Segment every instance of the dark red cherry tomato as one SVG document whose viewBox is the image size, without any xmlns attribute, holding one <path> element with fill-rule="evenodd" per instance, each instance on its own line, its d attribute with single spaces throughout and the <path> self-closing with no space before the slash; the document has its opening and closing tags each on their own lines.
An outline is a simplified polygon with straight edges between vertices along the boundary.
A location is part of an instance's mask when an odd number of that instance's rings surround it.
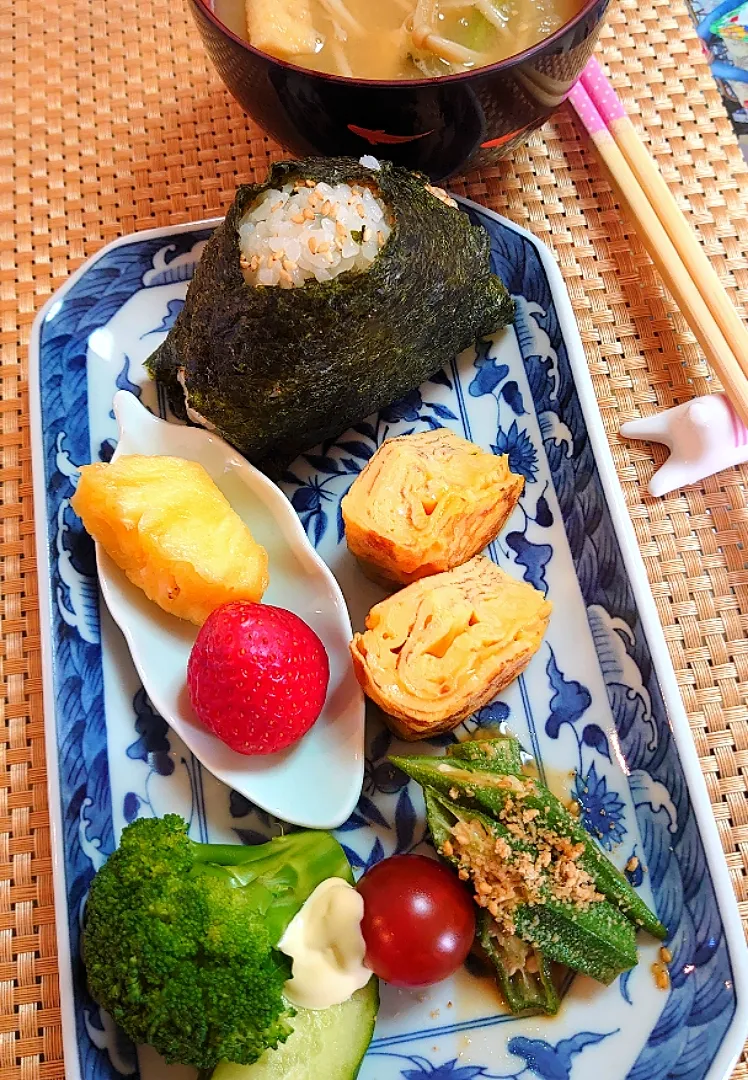
<svg viewBox="0 0 748 1080">
<path fill-rule="evenodd" d="M 446 979 L 465 961 L 474 939 L 475 927 L 475 905 L 470 895 L 452 871 L 436 861 L 417 855 L 398 855 L 383 860 L 367 871 L 357 885 L 364 902 L 364 914 L 361 927 L 366 946 L 365 963 L 382 979 L 396 986 L 409 988 L 428 986 Z"/>
</svg>

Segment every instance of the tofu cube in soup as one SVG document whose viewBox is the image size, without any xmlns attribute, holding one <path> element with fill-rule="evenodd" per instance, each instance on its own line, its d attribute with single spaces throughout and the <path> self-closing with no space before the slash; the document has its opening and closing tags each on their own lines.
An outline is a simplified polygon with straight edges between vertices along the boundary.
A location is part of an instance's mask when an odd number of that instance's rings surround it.
<svg viewBox="0 0 748 1080">
<path fill-rule="evenodd" d="M 257 48 L 277 56 L 286 58 L 299 54 L 314 54 L 319 44 L 319 35 L 313 24 L 310 0 L 246 0 L 247 27 L 250 41 Z"/>
</svg>

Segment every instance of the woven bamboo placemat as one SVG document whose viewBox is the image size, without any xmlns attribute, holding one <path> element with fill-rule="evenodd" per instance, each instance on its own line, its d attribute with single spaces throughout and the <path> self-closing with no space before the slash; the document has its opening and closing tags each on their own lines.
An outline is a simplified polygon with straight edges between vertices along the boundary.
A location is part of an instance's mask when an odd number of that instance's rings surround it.
<svg viewBox="0 0 748 1080">
<path fill-rule="evenodd" d="M 81 262 L 114 237 L 140 229 L 214 216 L 229 204 L 236 183 L 257 178 L 280 152 L 230 99 L 214 76 L 180 0 L 1 1 L 0 86 L 0 598 L 3 730 L 0 745 L 0 1078 L 63 1079 L 44 750 L 25 350 L 35 311 Z M 748 917 L 748 499 L 748 467 L 731 470 L 683 493 L 656 501 L 642 493 L 653 468 L 650 449 L 621 444 L 615 435 L 620 421 L 666 407 L 714 387 L 694 340 L 664 290 L 638 239 L 622 219 L 611 191 L 571 114 L 562 110 L 512 161 L 455 182 L 453 187 L 528 227 L 554 249 L 571 293 L 606 427 L 672 654 L 738 897 Z M 682 0 L 621 0 L 612 12 L 600 48 L 619 92 L 736 300 L 748 305 L 748 175 Z M 746 1080 L 748 1067 L 741 1063 L 735 1075 Z"/>
</svg>

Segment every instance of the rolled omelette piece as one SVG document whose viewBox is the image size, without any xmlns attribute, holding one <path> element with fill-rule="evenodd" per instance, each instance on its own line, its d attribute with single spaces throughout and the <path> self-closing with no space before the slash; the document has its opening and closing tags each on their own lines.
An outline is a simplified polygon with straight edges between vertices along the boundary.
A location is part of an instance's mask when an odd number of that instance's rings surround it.
<svg viewBox="0 0 748 1080">
<path fill-rule="evenodd" d="M 268 558 L 265 549 L 255 541 L 250 531 L 200 464 L 172 456 L 125 455 L 110 463 L 95 463 L 81 468 L 77 490 L 70 503 L 90 535 L 148 598 L 169 613 L 201 626 L 211 612 L 225 602 L 241 600 L 260 602 L 268 584 Z"/>
<path fill-rule="evenodd" d="M 350 646 L 356 676 L 365 693 L 382 709 L 391 728 L 404 739 L 414 741 L 449 731 L 496 696 L 523 671 L 541 644 L 553 606 L 536 588 L 505 573 L 488 558 L 479 555 L 457 569 L 418 580 L 373 607 L 367 616 L 365 633 L 356 633 Z"/>
<path fill-rule="evenodd" d="M 348 546 L 369 575 L 404 584 L 460 566 L 479 552 L 498 535 L 522 494 L 525 477 L 511 473 L 507 456 L 494 456 L 446 428 L 386 440 L 358 476 L 341 504 Z"/>
</svg>

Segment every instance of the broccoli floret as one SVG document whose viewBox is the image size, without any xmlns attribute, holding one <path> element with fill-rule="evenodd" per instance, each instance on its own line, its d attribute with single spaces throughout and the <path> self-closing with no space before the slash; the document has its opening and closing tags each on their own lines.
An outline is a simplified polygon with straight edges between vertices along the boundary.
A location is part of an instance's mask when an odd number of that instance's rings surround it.
<svg viewBox="0 0 748 1080">
<path fill-rule="evenodd" d="M 199 844 L 188 837 L 186 823 L 174 814 L 160 819 L 140 819 L 124 829 L 120 845 L 93 879 L 84 916 L 83 953 L 91 995 L 135 1043 L 149 1043 L 169 1062 L 210 1069 L 221 1059 L 248 1065 L 289 1037 L 293 1012 L 283 997 L 283 984 L 290 974 L 290 962 L 276 947 L 290 921 L 316 886 L 331 875 L 353 880 L 343 850 L 328 832 L 297 832 L 257 846 Z"/>
</svg>

